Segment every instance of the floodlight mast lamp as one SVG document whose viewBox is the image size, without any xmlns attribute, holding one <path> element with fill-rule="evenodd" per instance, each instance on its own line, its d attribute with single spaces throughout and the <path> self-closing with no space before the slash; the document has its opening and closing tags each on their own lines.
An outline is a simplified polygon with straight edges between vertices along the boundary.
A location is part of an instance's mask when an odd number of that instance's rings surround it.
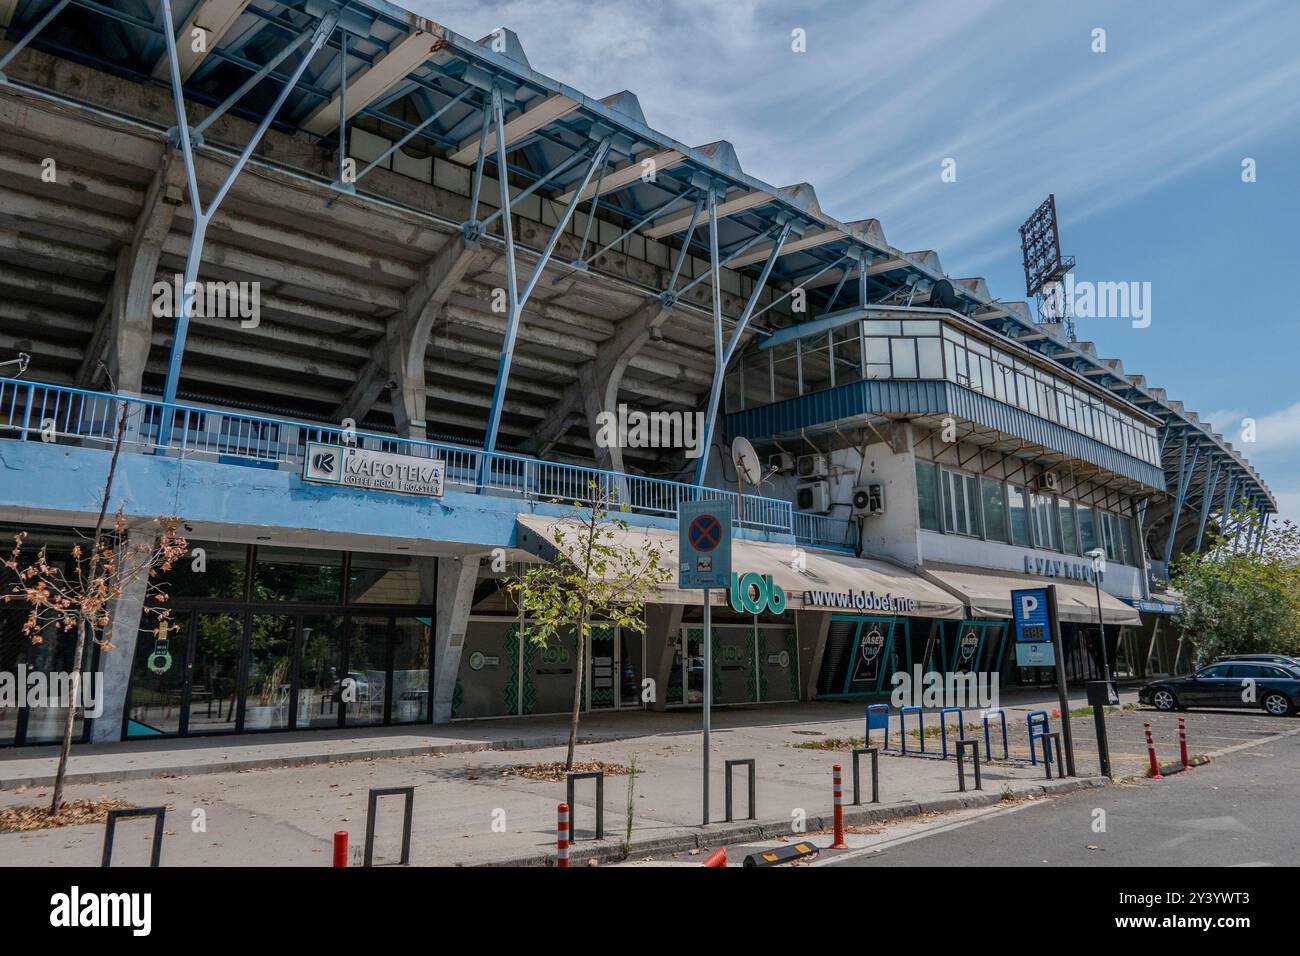
<svg viewBox="0 0 1300 956">
<path fill-rule="evenodd" d="M 236 179 L 254 153 L 265 133 L 305 71 L 311 60 L 324 44 L 338 23 L 338 13 L 330 12 L 319 21 L 311 32 L 311 43 L 217 191 L 205 208 L 200 196 L 176 47 L 175 27 L 169 0 L 161 0 L 163 13 L 163 31 L 166 43 L 174 104 L 177 117 L 177 134 L 184 162 L 193 217 L 193 223 L 183 279 L 181 302 L 176 312 L 172 346 L 167 369 L 163 398 L 166 404 L 175 403 L 190 318 L 193 310 L 195 287 L 208 225 Z"/>
</svg>

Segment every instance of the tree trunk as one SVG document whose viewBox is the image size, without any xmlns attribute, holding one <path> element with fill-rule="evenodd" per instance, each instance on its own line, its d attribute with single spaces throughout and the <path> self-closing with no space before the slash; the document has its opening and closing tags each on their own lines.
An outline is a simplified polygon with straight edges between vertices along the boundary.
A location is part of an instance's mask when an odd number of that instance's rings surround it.
<svg viewBox="0 0 1300 956">
<path fill-rule="evenodd" d="M 584 673 L 585 634 L 587 622 L 587 613 L 584 601 L 584 606 L 577 630 L 576 639 L 577 645 L 574 690 L 566 760 L 566 771 L 573 771 L 575 749 L 581 702 L 581 695 Z"/>
<path fill-rule="evenodd" d="M 87 623 L 83 617 L 79 623 L 73 661 L 71 685 L 71 698 L 68 705 L 55 783 L 49 812 L 51 816 L 57 815 L 61 801 L 68 758 L 70 751 L 75 718 L 81 694 L 81 666 L 85 648 Z"/>
</svg>

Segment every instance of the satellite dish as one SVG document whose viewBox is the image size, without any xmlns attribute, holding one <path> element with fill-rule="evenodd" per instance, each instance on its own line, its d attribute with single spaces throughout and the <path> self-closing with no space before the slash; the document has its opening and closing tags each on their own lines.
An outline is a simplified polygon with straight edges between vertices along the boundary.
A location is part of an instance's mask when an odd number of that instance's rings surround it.
<svg viewBox="0 0 1300 956">
<path fill-rule="evenodd" d="M 750 441 L 742 437 L 738 437 L 732 441 L 731 451 L 733 462 L 739 476 L 746 483 L 752 486 L 758 486 L 762 479 L 762 469 L 759 457 Z"/>
<path fill-rule="evenodd" d="M 962 300 L 957 294 L 952 282 L 944 277 L 935 283 L 930 292 L 929 305 L 939 308 L 958 311 Z"/>
</svg>

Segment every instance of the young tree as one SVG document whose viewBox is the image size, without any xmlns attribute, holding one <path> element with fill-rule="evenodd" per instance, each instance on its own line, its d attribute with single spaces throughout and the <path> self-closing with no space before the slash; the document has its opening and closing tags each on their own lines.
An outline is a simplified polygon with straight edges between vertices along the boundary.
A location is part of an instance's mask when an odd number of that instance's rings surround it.
<svg viewBox="0 0 1300 956">
<path fill-rule="evenodd" d="M 623 542 L 630 525 L 623 519 L 610 516 L 611 508 L 626 512 L 627 506 L 618 504 L 615 493 L 592 482 L 589 502 L 569 502 L 580 514 L 569 521 L 557 520 L 550 530 L 558 551 L 553 562 L 528 566 L 518 577 L 507 582 L 507 590 L 515 597 L 528 623 L 523 630 L 524 638 L 540 648 L 554 641 L 574 640 L 577 648 L 566 770 L 572 770 L 582 694 L 586 649 L 594 624 L 623 627 L 639 633 L 645 633 L 644 606 L 656 587 L 672 576 L 661 563 L 661 554 L 647 539 L 638 544 Z"/>
<path fill-rule="evenodd" d="M 1233 508 L 1209 533 L 1209 543 L 1202 553 L 1181 556 L 1171 567 L 1171 581 L 1182 597 L 1173 621 L 1194 646 L 1198 663 L 1229 654 L 1254 653 L 1300 654 L 1300 530 L 1289 520 L 1260 529 L 1258 512 Z M 1248 548 L 1246 529 L 1254 525 L 1256 532 Z"/>
<path fill-rule="evenodd" d="M 170 617 L 166 594 L 156 579 L 159 572 L 166 572 L 187 550 L 187 541 L 176 532 L 181 519 L 163 516 L 154 520 L 155 529 L 146 542 L 131 544 L 128 525 L 120 508 L 108 525 L 108 510 L 127 419 L 129 404 L 122 401 L 111 460 L 94 529 L 84 545 L 76 544 L 67 562 L 51 560 L 44 545 L 30 558 L 23 553 L 28 532 L 16 534 L 12 552 L 0 563 L 13 577 L 3 602 L 24 602 L 29 609 L 22 631 L 34 644 L 41 644 L 48 630 L 75 634 L 75 645 L 60 755 L 49 812 L 52 817 L 59 811 L 75 719 L 81 696 L 81 671 L 89 642 L 93 641 L 106 651 L 113 649 L 111 607 L 135 582 L 144 579 L 146 588 L 142 619 L 153 618 L 158 636 L 165 636 Z"/>
</svg>

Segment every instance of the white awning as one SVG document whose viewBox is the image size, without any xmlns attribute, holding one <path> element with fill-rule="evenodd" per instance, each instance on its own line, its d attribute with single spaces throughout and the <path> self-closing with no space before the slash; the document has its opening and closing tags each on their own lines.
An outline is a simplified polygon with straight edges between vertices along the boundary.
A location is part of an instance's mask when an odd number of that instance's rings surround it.
<svg viewBox="0 0 1300 956">
<path fill-rule="evenodd" d="M 928 563 L 923 568 L 937 579 L 965 596 L 975 617 L 1012 618 L 1010 591 L 1055 584 L 1059 619 L 1064 622 L 1097 624 L 1097 593 L 1091 585 L 1062 579 L 1048 579 L 968 567 Z M 1141 624 L 1141 617 L 1134 608 L 1103 590 L 1100 594 L 1102 613 L 1105 624 Z"/>
<path fill-rule="evenodd" d="M 786 593 L 788 608 L 876 614 L 896 613 L 913 616 L 962 619 L 966 612 L 959 598 L 914 572 L 887 562 L 803 549 L 794 545 L 735 538 L 732 545 L 732 570 L 741 574 L 752 572 L 770 576 Z M 572 560 L 576 557 L 577 538 L 583 524 L 575 519 L 519 514 L 518 548 L 543 556 L 544 547 L 563 550 Z M 625 530 L 611 523 L 609 529 L 613 536 L 604 540 L 619 547 L 639 548 L 648 543 L 660 552 L 660 564 L 671 571 L 673 583 L 677 580 L 678 538 L 676 530 L 630 526 Z M 659 602 L 697 604 L 702 600 L 699 590 L 681 591 L 672 584 L 656 588 Z M 727 593 L 719 590 L 712 593 L 712 604 L 727 604 Z"/>
</svg>

